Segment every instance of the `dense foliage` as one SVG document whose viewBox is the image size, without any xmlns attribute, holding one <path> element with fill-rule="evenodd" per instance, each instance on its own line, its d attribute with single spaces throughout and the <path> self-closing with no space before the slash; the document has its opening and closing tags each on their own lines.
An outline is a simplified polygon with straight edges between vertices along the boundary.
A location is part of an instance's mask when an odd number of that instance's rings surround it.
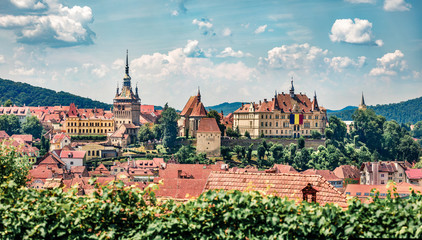
<svg viewBox="0 0 422 240">
<path fill-rule="evenodd" d="M 394 120 L 399 123 L 415 123 L 422 120 L 422 108 L 419 106 L 422 106 L 422 97 L 417 98 L 409 100 L 398 103 L 386 104 L 384 105 L 368 106 L 368 109 L 373 109 L 376 114 L 384 116 L 388 120 Z M 335 112 L 329 112 L 327 116 L 336 116 L 345 121 L 349 121 L 353 119 L 352 116 L 356 109 L 344 109 L 346 110 Z"/>
<path fill-rule="evenodd" d="M 33 86 L 26 83 L 16 82 L 11 81 L 0 78 L 0 102 L 5 103 L 9 100 L 18 106 L 56 106 L 61 105 L 68 106 L 73 103 L 80 108 L 102 108 L 107 110 L 111 109 L 111 105 L 97 101 L 91 100 L 91 99 L 78 96 L 62 91 L 58 92 L 44 88 L 38 87 Z"/>
<path fill-rule="evenodd" d="M 159 120 L 160 126 L 161 124 L 161 129 L 164 148 L 165 147 L 169 149 L 172 150 L 176 147 L 176 139 L 178 134 L 178 130 L 177 121 L 179 118 L 179 116 L 174 108 L 168 107 L 168 104 L 166 103 L 161 114 L 161 118 Z"/>
<path fill-rule="evenodd" d="M 177 203 L 171 200 L 157 201 L 150 187 L 145 191 L 133 188 L 124 188 L 122 182 L 112 182 L 90 196 L 76 196 L 77 187 L 66 193 L 61 189 L 37 191 L 33 189 L 17 188 L 12 184 L 3 184 L 0 190 L 0 213 L 2 217 L 0 224 L 0 235 L 2 239 L 339 239 L 362 238 L 422 238 L 422 219 L 420 215 L 422 208 L 422 195 L 412 194 L 408 199 L 394 198 L 379 199 L 375 197 L 373 203 L 364 204 L 357 200 L 349 201 L 348 209 L 344 210 L 335 205 L 329 204 L 323 206 L 313 203 L 304 202 L 297 204 L 293 201 L 273 196 L 263 196 L 259 192 L 219 191 L 207 191 L 196 199 L 185 203 Z"/>
<path fill-rule="evenodd" d="M 36 138 L 40 138 L 43 130 L 42 124 L 41 123 L 36 116 L 31 116 L 27 118 L 25 122 L 21 124 L 17 116 L 13 114 L 7 115 L 6 114 L 0 116 L 0 130 L 4 130 L 10 137 L 14 134 L 31 134 L 36 140 Z"/>
</svg>

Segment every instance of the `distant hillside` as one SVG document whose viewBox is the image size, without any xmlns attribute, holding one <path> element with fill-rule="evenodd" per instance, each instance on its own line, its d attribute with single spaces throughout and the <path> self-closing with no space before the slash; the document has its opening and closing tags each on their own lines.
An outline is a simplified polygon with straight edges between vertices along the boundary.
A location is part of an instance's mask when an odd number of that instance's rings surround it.
<svg viewBox="0 0 422 240">
<path fill-rule="evenodd" d="M 357 108 L 356 106 L 348 106 L 344 108 L 339 110 L 331 110 L 327 109 L 327 113 L 330 113 L 339 112 L 352 109 L 353 110 Z"/>
<path fill-rule="evenodd" d="M 415 123 L 422 120 L 422 97 L 417 98 L 409 100 L 398 103 L 386 104 L 384 105 L 368 106 L 368 108 L 373 109 L 376 113 L 376 114 L 384 116 L 388 120 L 394 120 L 400 123 Z M 334 115 L 340 118 L 345 121 L 352 120 L 352 116 L 355 110 L 356 109 L 344 109 L 344 110 L 332 112 L 328 112 L 328 116 Z"/>
<path fill-rule="evenodd" d="M 62 106 L 70 105 L 72 102 L 80 108 L 101 108 L 109 110 L 112 105 L 86 98 L 75 95 L 65 92 L 57 92 L 46 88 L 36 87 L 26 83 L 16 82 L 0 78 L 0 101 L 2 105 L 9 99 L 18 106 L 23 106 L 24 104 L 27 106 L 51 106 L 64 105 Z"/>
<path fill-rule="evenodd" d="M 220 113 L 222 110 L 225 116 L 226 115 L 233 112 L 239 108 L 241 107 L 242 103 L 240 102 L 235 102 L 231 103 L 226 102 L 213 106 L 209 106 L 205 108 L 209 111 L 210 109 L 215 110 Z"/>
</svg>

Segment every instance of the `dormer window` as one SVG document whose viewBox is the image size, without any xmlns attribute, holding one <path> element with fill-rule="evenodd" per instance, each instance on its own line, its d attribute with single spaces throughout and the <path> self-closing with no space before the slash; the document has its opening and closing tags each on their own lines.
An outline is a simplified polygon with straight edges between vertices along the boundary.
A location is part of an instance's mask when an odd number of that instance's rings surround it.
<svg viewBox="0 0 422 240">
<path fill-rule="evenodd" d="M 312 187 L 312 186 L 309 182 L 308 185 L 304 188 L 302 189 L 303 197 L 303 201 L 312 202 L 316 202 L 316 193 L 319 191 Z"/>
</svg>

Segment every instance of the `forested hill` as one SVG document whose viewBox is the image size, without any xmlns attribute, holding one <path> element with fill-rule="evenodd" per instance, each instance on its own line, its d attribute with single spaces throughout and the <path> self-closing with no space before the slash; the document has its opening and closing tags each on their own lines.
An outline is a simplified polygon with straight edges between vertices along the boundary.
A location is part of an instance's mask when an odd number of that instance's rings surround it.
<svg viewBox="0 0 422 240">
<path fill-rule="evenodd" d="M 208 110 L 215 110 L 220 113 L 222 110 L 224 114 L 224 115 L 228 115 L 228 114 L 233 112 L 239 108 L 241 107 L 242 103 L 240 102 L 235 102 L 231 103 L 226 102 L 213 106 L 209 106 L 205 108 Z"/>
<path fill-rule="evenodd" d="M 24 104 L 27 106 L 56 106 L 61 105 L 65 106 L 73 103 L 80 108 L 102 108 L 107 110 L 111 109 L 112 105 L 90 99 L 88 98 L 82 97 L 65 92 L 57 92 L 46 88 L 36 87 L 26 83 L 16 82 L 0 78 L 0 100 L 1 106 L 9 99 L 18 106 L 23 106 Z"/>
<path fill-rule="evenodd" d="M 384 116 L 388 120 L 394 120 L 400 123 L 415 123 L 422 120 L 422 97 L 417 98 L 409 100 L 398 103 L 386 104 L 384 105 L 368 106 L 368 108 L 373 109 L 376 113 L 376 114 Z M 352 120 L 352 115 L 356 109 L 347 109 L 342 111 L 334 112 L 329 112 L 328 114 L 329 116 L 334 115 L 340 118 L 345 121 Z"/>
</svg>

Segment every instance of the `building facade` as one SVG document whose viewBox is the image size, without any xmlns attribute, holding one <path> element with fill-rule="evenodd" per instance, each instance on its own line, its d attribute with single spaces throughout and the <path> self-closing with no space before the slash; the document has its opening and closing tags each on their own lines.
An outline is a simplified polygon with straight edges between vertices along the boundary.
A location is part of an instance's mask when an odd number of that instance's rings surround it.
<svg viewBox="0 0 422 240">
<path fill-rule="evenodd" d="M 179 136 L 189 137 L 187 136 L 196 137 L 197 133 L 200 123 L 201 119 L 207 117 L 207 112 L 201 100 L 201 94 L 198 88 L 198 94 L 195 96 L 191 96 L 182 111 L 180 115 L 180 119 L 178 120 Z"/>
<path fill-rule="evenodd" d="M 244 104 L 233 113 L 233 128 L 236 129 L 238 127 L 241 134 L 244 135 L 247 130 L 252 138 L 256 138 L 261 136 L 268 137 L 276 137 L 297 138 L 301 136 L 310 137 L 313 131 L 317 131 L 323 135 L 327 122 L 327 116 L 326 109 L 318 105 L 316 93 L 312 101 L 304 94 L 295 92 L 292 79 L 290 92 L 286 93 L 282 92 L 281 94 L 276 93 L 270 102 L 266 99 L 257 103 Z"/>
<path fill-rule="evenodd" d="M 140 119 L 141 101 L 138 94 L 138 88 L 136 85 L 135 94 L 132 90 L 131 83 L 131 78 L 129 74 L 128 55 L 127 53 L 126 58 L 126 62 L 125 75 L 123 81 L 123 86 L 120 92 L 117 86 L 116 94 L 113 103 L 113 112 L 115 124 L 115 129 L 119 128 L 123 124 L 133 124 L 139 127 L 140 123 Z"/>
<path fill-rule="evenodd" d="M 115 129 L 115 123 L 113 118 L 107 118 L 103 115 L 96 116 L 94 113 L 92 116 L 81 115 L 73 102 L 72 104 L 71 102 L 70 107 L 65 119 L 63 128 L 65 132 L 69 135 L 73 136 L 78 135 L 106 135 L 109 133 L 111 134 Z"/>
<path fill-rule="evenodd" d="M 360 184 L 371 185 L 383 185 L 388 183 L 388 181 L 392 181 L 398 183 L 406 182 L 406 170 L 412 166 L 407 162 L 397 161 L 392 162 L 366 162 L 361 165 L 360 170 L 361 171 Z"/>
<path fill-rule="evenodd" d="M 209 157 L 220 157 L 221 137 L 221 132 L 219 128 L 215 118 L 203 118 L 200 123 L 197 132 L 197 147 L 196 151 L 199 153 L 205 153 Z"/>
</svg>

